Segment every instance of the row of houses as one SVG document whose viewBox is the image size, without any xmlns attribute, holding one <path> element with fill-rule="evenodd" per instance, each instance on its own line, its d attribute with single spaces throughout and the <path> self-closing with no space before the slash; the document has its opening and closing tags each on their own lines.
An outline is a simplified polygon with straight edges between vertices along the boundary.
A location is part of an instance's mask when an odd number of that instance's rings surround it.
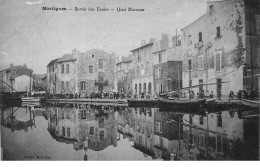
<svg viewBox="0 0 260 167">
<path fill-rule="evenodd" d="M 236 93 L 240 90 L 246 89 L 250 90 L 255 89 L 259 95 L 260 87 L 260 28 L 260 19 L 259 0 L 225 0 L 221 1 L 208 1 L 206 13 L 196 20 L 182 29 L 182 34 L 173 36 L 162 34 L 161 39 L 157 41 L 152 39 L 146 44 L 143 40 L 141 46 L 132 50 L 133 55 L 130 56 L 117 63 L 118 83 L 118 90 L 123 92 L 146 93 L 159 93 L 165 91 L 167 92 L 176 90 L 180 87 L 192 87 L 195 93 L 201 90 L 212 92 L 216 95 L 218 91 L 227 96 L 232 91 Z"/>
</svg>

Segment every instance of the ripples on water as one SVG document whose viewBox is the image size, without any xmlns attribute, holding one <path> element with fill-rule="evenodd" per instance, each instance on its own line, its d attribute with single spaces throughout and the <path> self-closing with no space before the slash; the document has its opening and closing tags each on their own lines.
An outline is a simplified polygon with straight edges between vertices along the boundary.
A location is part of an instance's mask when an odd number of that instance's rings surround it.
<svg viewBox="0 0 260 167">
<path fill-rule="evenodd" d="M 104 106 L 96 104 L 88 104 L 47 104 L 35 105 L 23 104 L 22 106 L 10 107 L 1 110 L 1 144 L 3 148 L 2 160 L 257 160 L 259 157 L 259 128 L 258 111 L 246 110 L 231 108 L 224 111 L 210 111 L 204 110 L 200 112 L 194 112 L 187 109 L 166 109 L 142 107 L 131 108 L 123 105 L 108 105 Z"/>
</svg>

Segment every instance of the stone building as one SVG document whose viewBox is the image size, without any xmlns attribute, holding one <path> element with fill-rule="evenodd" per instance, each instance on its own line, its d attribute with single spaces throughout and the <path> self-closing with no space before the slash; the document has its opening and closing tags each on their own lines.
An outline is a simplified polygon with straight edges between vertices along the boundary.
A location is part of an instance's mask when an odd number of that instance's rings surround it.
<svg viewBox="0 0 260 167">
<path fill-rule="evenodd" d="M 154 94 L 153 75 L 153 54 L 152 56 L 153 49 L 153 45 L 155 41 L 155 39 L 151 39 L 148 44 L 144 42 L 146 41 L 142 41 L 142 45 L 139 47 L 132 50 L 131 51 L 133 54 L 133 73 L 132 86 L 133 94 L 137 94 L 146 93 L 148 92 Z"/>
<path fill-rule="evenodd" d="M 57 93 L 57 87 L 59 82 L 58 81 L 58 74 L 57 63 L 58 59 L 55 59 L 51 61 L 50 62 L 47 66 L 47 92 L 49 93 L 53 93 L 51 94 Z"/>
<path fill-rule="evenodd" d="M 133 55 L 129 55 L 128 57 L 122 57 L 122 61 L 121 61 L 116 64 L 117 68 L 117 91 L 121 93 L 122 92 L 127 92 L 125 93 L 132 92 L 132 85 L 133 69 L 132 71 L 133 63 Z"/>
<path fill-rule="evenodd" d="M 33 77 L 33 90 L 36 91 L 45 91 L 46 89 L 47 83 L 45 81 L 47 80 L 44 78 L 47 78 L 47 74 L 34 74 Z"/>
<path fill-rule="evenodd" d="M 254 41 L 254 45 L 251 45 L 251 50 L 248 43 L 250 40 L 248 37 L 252 30 L 259 26 L 259 16 L 255 14 L 260 11 L 258 5 L 251 6 L 251 13 L 254 12 L 256 13 L 249 16 L 254 17 L 254 20 L 250 31 L 248 29 L 248 16 L 248 5 L 247 5 L 248 0 L 227 0 L 223 1 L 211 1 L 207 2 L 207 12 L 195 21 L 182 29 L 183 33 L 183 47 L 184 51 L 183 58 L 183 87 L 196 86 L 193 90 L 196 92 L 203 90 L 213 91 L 214 96 L 218 92 L 222 92 L 223 95 L 228 95 L 230 91 L 238 92 L 238 90 L 242 90 L 247 82 L 244 77 L 243 70 L 246 62 L 250 66 L 250 59 L 258 60 L 260 55 L 256 56 L 256 51 L 259 46 L 259 38 L 257 38 L 257 31 L 250 37 L 252 42 Z M 259 84 L 255 83 L 253 88 L 257 88 Z M 259 65 L 259 61 L 254 61 L 254 63 Z M 254 80 L 257 81 L 256 77 Z"/>
<path fill-rule="evenodd" d="M 11 86 L 12 87 L 16 90 L 13 91 L 22 92 L 28 92 L 32 90 L 33 81 L 32 76 L 33 70 L 28 68 L 26 64 L 22 65 L 23 66 L 19 65 L 15 66 L 16 65 L 11 64 L 9 68 L 4 69 L 0 71 L 0 90 L 6 92 L 11 92 L 12 90 Z"/>
<path fill-rule="evenodd" d="M 60 93 L 66 93 L 75 92 L 76 78 L 76 64 L 77 56 L 78 52 L 74 49 L 72 52 L 72 54 L 67 54 L 63 55 L 63 57 L 58 59 L 57 64 L 58 83 L 57 92 Z"/>
<path fill-rule="evenodd" d="M 175 40 L 176 36 L 171 38 L 170 36 L 166 34 L 162 34 L 161 36 L 161 40 L 159 40 L 154 43 L 153 60 L 153 69 L 154 87 L 154 91 L 157 93 L 161 93 L 164 91 L 169 92 L 167 91 L 171 91 L 178 90 L 178 83 L 181 89 L 182 77 L 182 69 L 181 71 L 182 63 L 182 49 L 180 36 L 178 36 L 179 40 Z M 178 43 L 174 42 L 177 41 Z"/>
<path fill-rule="evenodd" d="M 109 54 L 101 50 L 95 49 L 85 52 L 87 53 L 82 53 L 74 49 L 71 54 L 66 54 L 62 57 L 51 61 L 47 66 L 48 90 L 51 93 L 74 93 L 110 91 L 114 90 L 115 84 L 115 54 Z"/>
<path fill-rule="evenodd" d="M 106 91 L 106 92 L 114 90 L 116 77 L 116 57 L 114 53 L 110 54 L 109 54 L 102 50 L 97 49 L 94 49 L 90 50 L 85 53 L 80 53 L 77 59 L 76 64 L 76 92 L 99 92 Z"/>
</svg>

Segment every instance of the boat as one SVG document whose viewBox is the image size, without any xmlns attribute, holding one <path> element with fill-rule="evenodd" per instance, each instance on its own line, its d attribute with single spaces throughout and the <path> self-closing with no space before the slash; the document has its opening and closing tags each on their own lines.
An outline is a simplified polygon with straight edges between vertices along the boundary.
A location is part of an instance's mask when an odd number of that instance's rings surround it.
<svg viewBox="0 0 260 167">
<path fill-rule="evenodd" d="M 241 102 L 243 105 L 248 106 L 254 108 L 260 108 L 260 101 L 256 101 L 243 99 L 242 98 Z"/>
<path fill-rule="evenodd" d="M 133 107 L 137 106 L 135 107 L 142 106 L 146 106 L 151 107 L 158 106 L 158 99 L 128 99 L 127 102 L 128 100 L 128 105 L 129 107 L 133 106 Z"/>
<path fill-rule="evenodd" d="M 186 100 L 172 99 L 159 99 L 159 107 L 165 107 L 163 108 L 168 107 L 189 107 L 196 108 L 196 109 L 202 105 L 204 105 L 206 101 L 206 99 L 198 99 L 188 100 L 184 99 Z"/>
<path fill-rule="evenodd" d="M 37 97 L 23 97 L 21 98 L 22 102 L 40 102 L 41 100 L 41 98 Z"/>
</svg>

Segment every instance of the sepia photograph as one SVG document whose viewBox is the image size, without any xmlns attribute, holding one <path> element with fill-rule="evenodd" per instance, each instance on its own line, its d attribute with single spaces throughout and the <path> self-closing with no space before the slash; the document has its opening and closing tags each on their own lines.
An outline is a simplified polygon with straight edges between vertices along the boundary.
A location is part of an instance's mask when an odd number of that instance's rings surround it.
<svg viewBox="0 0 260 167">
<path fill-rule="evenodd" d="M 260 0 L 0 0 L 0 118 L 1 123 L 0 134 L 0 161 L 135 161 L 259 161 L 260 71 Z"/>
</svg>

